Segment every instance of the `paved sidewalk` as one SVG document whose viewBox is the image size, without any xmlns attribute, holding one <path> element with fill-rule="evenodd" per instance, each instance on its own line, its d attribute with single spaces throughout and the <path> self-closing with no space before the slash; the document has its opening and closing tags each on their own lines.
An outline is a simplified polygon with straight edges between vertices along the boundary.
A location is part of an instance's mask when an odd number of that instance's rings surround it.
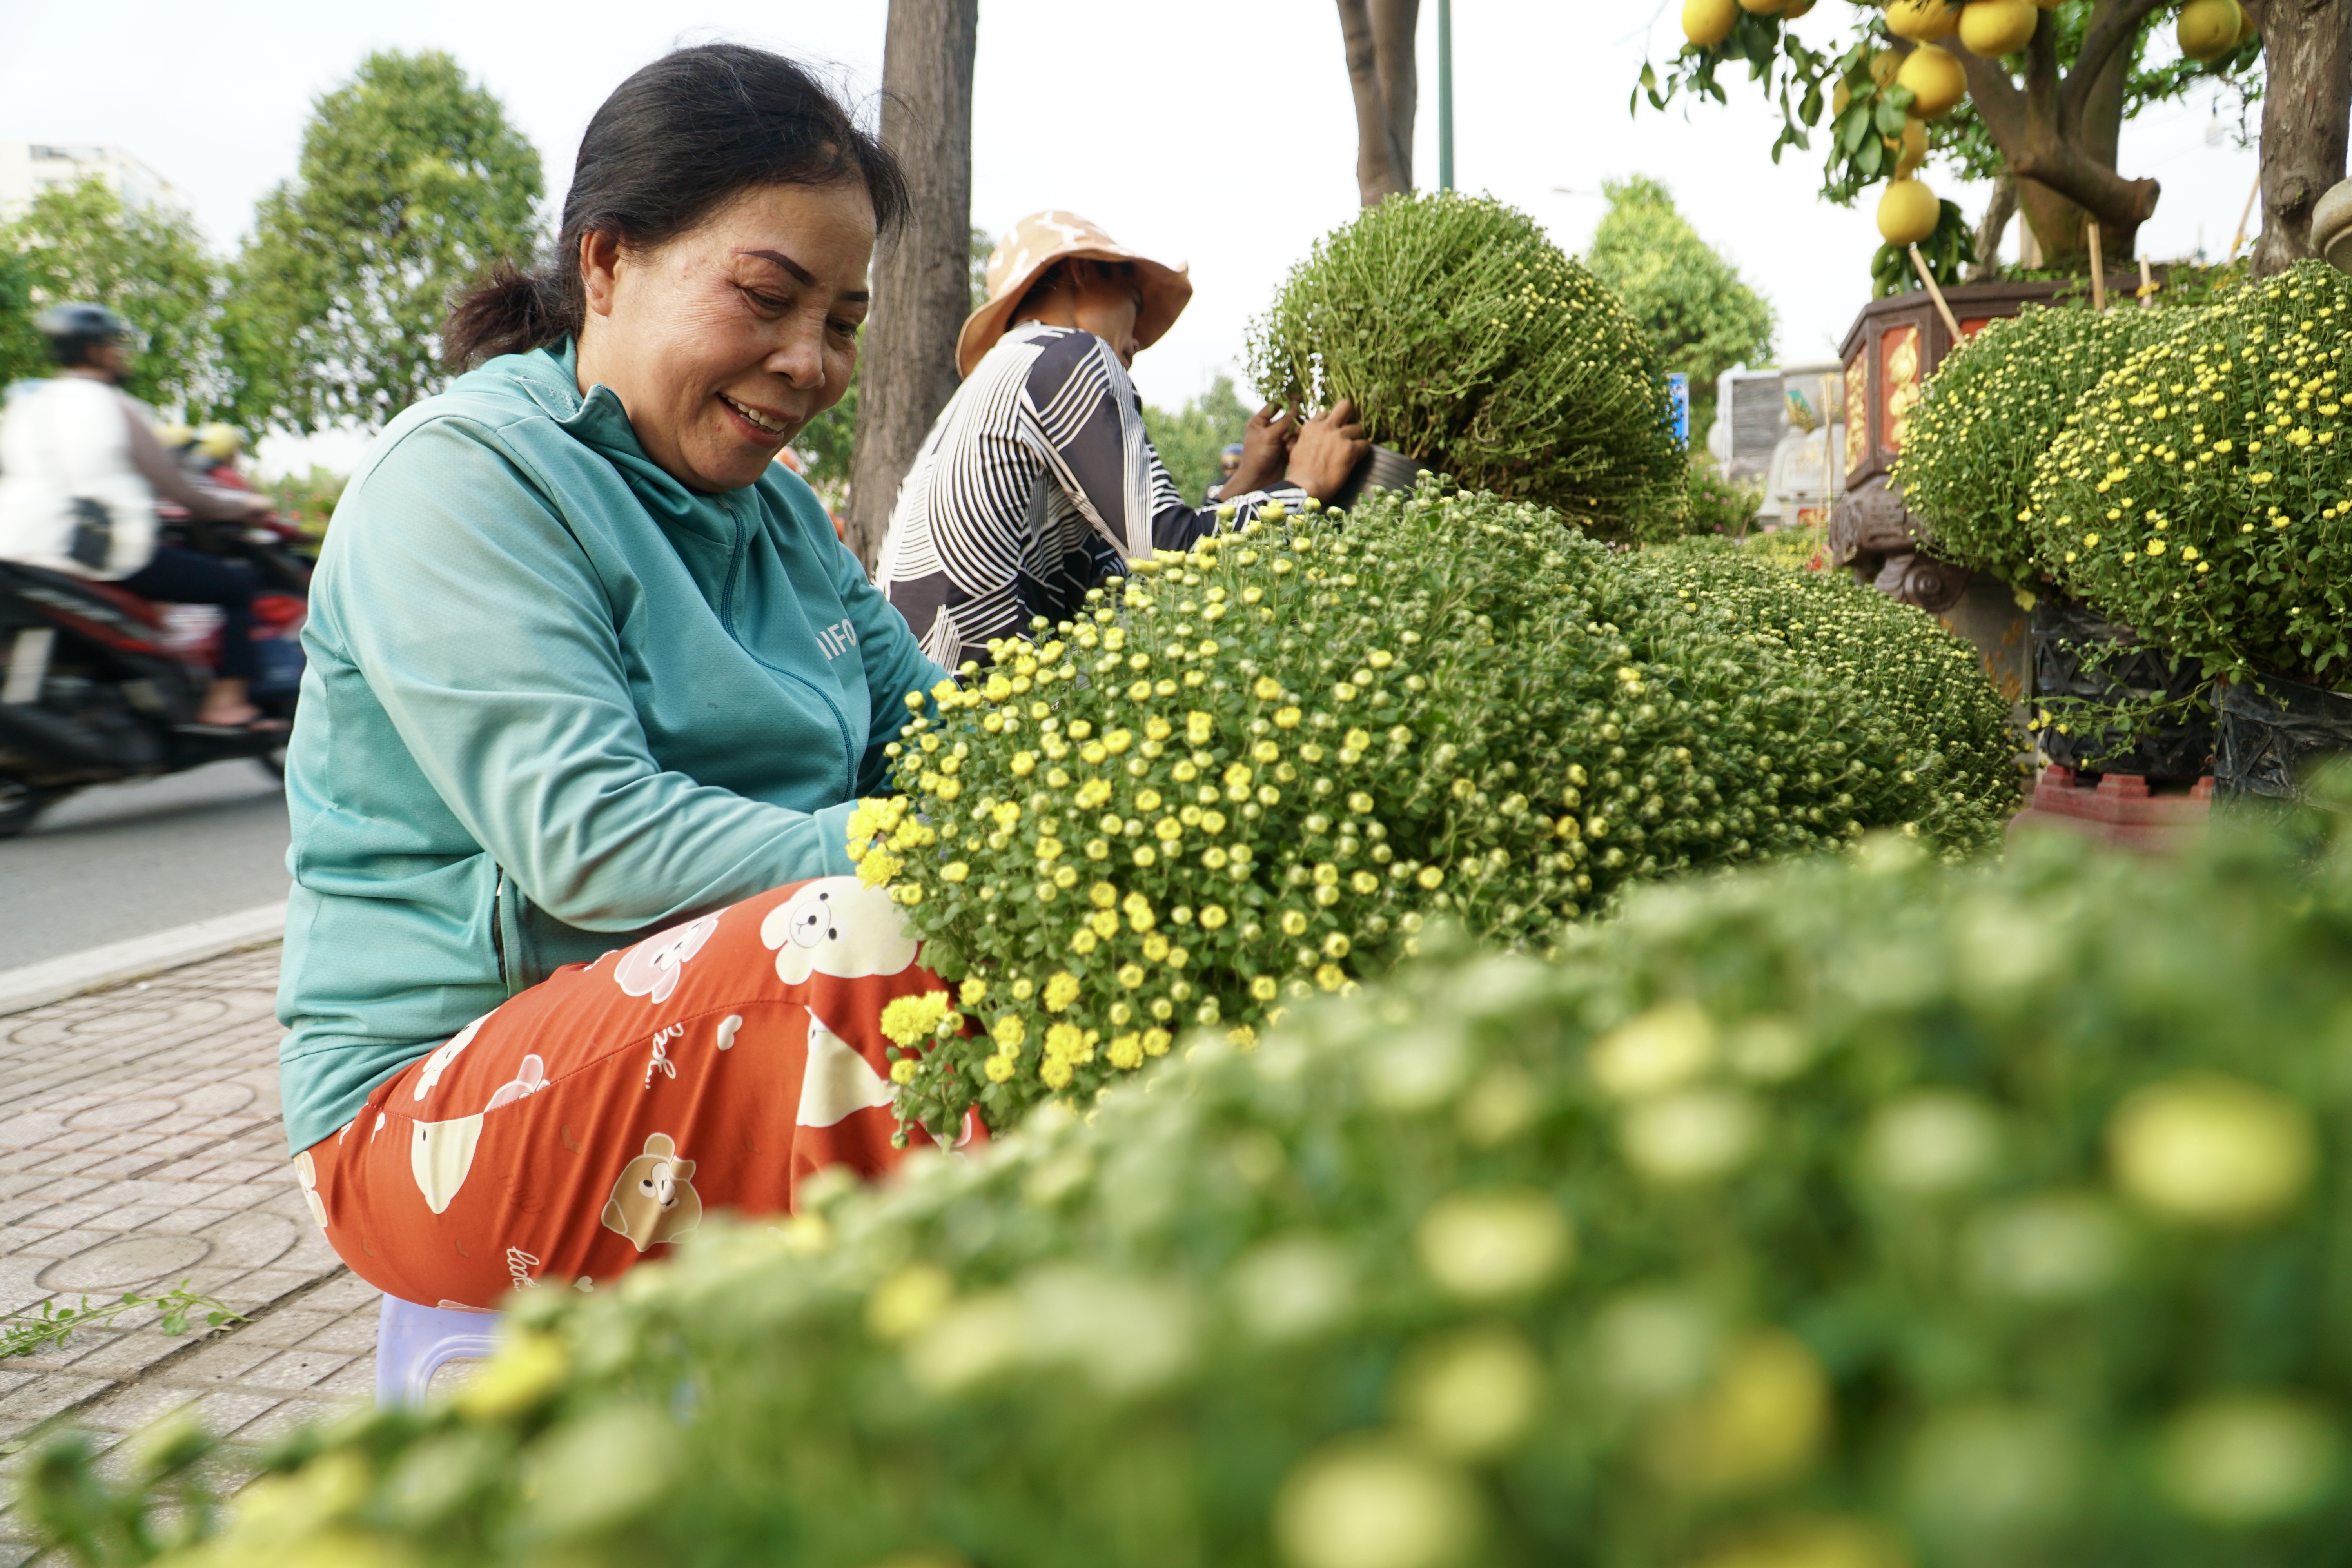
<svg viewBox="0 0 2352 1568">
<path fill-rule="evenodd" d="M 188 1406 L 217 1432 L 258 1445 L 303 1420 L 334 1414 L 371 1395 L 377 1293 L 344 1270 L 310 1220 L 284 1151 L 276 1082 L 275 947 L 194 964 L 136 985 L 70 999 L 0 1019 L 0 1310 L 167 1288 L 184 1279 L 250 1318 L 222 1331 L 165 1337 L 147 1312 L 124 1318 L 119 1330 L 76 1334 L 61 1351 L 0 1363 L 0 1473 L 13 1470 L 47 1429 L 78 1424 L 108 1447 L 162 1415 Z M 0 1513 L 0 1568 L 12 1568 L 30 1555 L 12 1508 Z"/>
</svg>

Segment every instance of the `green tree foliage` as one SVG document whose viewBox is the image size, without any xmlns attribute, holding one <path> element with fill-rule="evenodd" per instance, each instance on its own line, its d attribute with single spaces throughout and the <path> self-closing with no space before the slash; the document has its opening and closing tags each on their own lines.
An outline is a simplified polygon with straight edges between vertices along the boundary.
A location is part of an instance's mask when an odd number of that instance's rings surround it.
<svg viewBox="0 0 2352 1568">
<path fill-rule="evenodd" d="M 2024 215 L 2051 265 L 2084 269 L 2084 207 L 2128 237 L 2152 212 L 2158 193 L 2152 181 L 2116 178 L 2117 137 L 2122 121 L 2204 87 L 2235 98 L 2239 120 L 2263 89 L 2262 44 L 2256 37 L 2215 61 L 2148 63 L 2150 34 L 2172 26 L 2170 8 L 2116 0 L 2058 0 L 2045 10 L 2040 35 L 2025 51 L 2004 61 L 1980 61 L 1947 38 L 1969 73 L 1970 97 L 1928 127 L 1931 154 L 1966 180 L 1990 178 L 2028 163 L 2040 175 L 2020 188 Z M 1839 26 L 1844 35 L 1824 50 L 1805 43 L 1797 22 L 1742 8 L 1727 38 L 1715 46 L 1686 45 L 1663 68 L 1645 62 L 1630 102 L 1663 110 L 1678 92 L 1727 102 L 1718 69 L 1741 62 L 1781 122 L 1769 153 L 1776 163 L 1786 149 L 1812 150 L 1816 131 L 1827 131 L 1822 190 L 1827 200 L 1851 205 L 1868 187 L 1892 175 L 1914 96 L 1909 89 L 1873 76 L 1874 57 L 1911 47 L 1892 38 L 1877 8 L 1865 6 L 1841 20 L 1801 23 L 1806 32 Z M 1955 282 L 1969 243 L 1958 208 L 1948 204 L 1935 236 L 1922 249 L 1946 282 Z M 1874 258 L 1874 279 L 1880 294 L 1906 286 L 1890 247 Z M 2122 72 L 2122 91 L 2085 89 L 2111 70 Z M 2109 245 L 2108 262 L 2128 253 Z"/>
<path fill-rule="evenodd" d="M 127 390 L 168 412 L 192 419 L 206 417 L 228 400 L 232 382 L 220 337 L 224 269 L 206 247 L 190 215 L 155 205 L 130 209 L 104 181 L 89 177 L 73 185 L 45 190 L 18 218 L 0 228 L 0 382 L 48 374 L 49 366 L 30 322 L 39 310 L 58 302 L 86 300 L 109 306 L 127 319 L 145 340 Z"/>
<path fill-rule="evenodd" d="M 1239 399 L 1231 377 L 1219 374 L 1208 391 L 1172 413 L 1146 404 L 1143 412 L 1146 431 L 1186 504 L 1199 507 L 1207 487 L 1219 481 L 1220 456 L 1224 446 L 1241 441 L 1251 410 Z"/>
<path fill-rule="evenodd" d="M 362 1413 L 288 1438 L 220 1535 L 174 1568 L 289 1563 L 1019 1564 L 1025 1568 L 2293 1568 L 2337 1563 L 2352 1517 L 2352 1376 L 2343 1352 L 2352 1244 L 2342 1025 L 2352 1006 L 2352 861 L 2338 813 L 2332 837 L 2218 834 L 2182 863 L 2098 853 L 2069 837 L 2024 837 L 1998 868 L 1945 870 L 1882 840 L 1854 855 L 1649 890 L 1554 963 L 1432 954 L 1359 994 L 1302 1008 L 1248 1055 L 1196 1037 L 1141 1080 L 962 1158 L 923 1157 L 885 1185 L 808 1183 L 790 1221 L 706 1226 L 673 1263 L 641 1264 L 622 1289 L 517 1291 L 500 1355 L 454 1400 Z M 20 1471 L 20 1515 L 72 1546 L 131 1522 L 178 1531 L 203 1426 L 193 1419 L 97 1459 L 89 1439 L 53 1440 Z"/>
<path fill-rule="evenodd" d="M 1584 266 L 1561 252 L 1530 216 L 1490 197 L 1444 192 L 1396 195 L 1321 238 L 1285 281 L 1266 315 L 1250 323 L 1249 364 L 1253 384 L 1279 402 L 1319 405 L 1351 398 L 1371 439 L 1449 472 L 1465 485 L 1557 509 L 1582 529 L 1628 542 L 1680 534 L 1686 507 L 1684 447 L 1674 439 L 1664 373 L 1641 326 Z"/>
<path fill-rule="evenodd" d="M 1664 366 L 1689 374 L 1694 392 L 1711 392 L 1718 375 L 1736 365 L 1761 365 L 1772 363 L 1775 315 L 1771 306 L 1742 279 L 1730 261 L 1703 238 L 1675 207 L 1666 186 L 1638 174 L 1625 180 L 1602 182 L 1611 207 L 1597 227 L 1585 260 L 1594 276 L 1616 292 L 1647 335 Z"/>
<path fill-rule="evenodd" d="M 245 378 L 238 410 L 253 425 L 309 431 L 350 424 L 371 429 L 446 383 L 438 331 L 452 294 L 502 259 L 529 260 L 540 239 L 536 210 L 543 191 L 540 157 L 488 90 L 471 82 L 446 53 L 369 55 L 349 83 L 318 99 L 295 176 L 261 200 L 254 234 L 236 262 L 226 335 Z"/>
</svg>

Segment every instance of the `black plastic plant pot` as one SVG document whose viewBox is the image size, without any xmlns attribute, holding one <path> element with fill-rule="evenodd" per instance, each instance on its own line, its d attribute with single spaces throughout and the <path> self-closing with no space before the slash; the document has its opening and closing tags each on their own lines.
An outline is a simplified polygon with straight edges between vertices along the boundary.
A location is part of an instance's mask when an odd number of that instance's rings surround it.
<svg viewBox="0 0 2352 1568">
<path fill-rule="evenodd" d="M 2289 802 L 2304 797 L 2304 778 L 2313 764 L 2352 750 L 2352 696 L 2271 675 L 2245 678 L 2216 687 L 2220 719 L 2215 784 L 2217 795 Z"/>
<path fill-rule="evenodd" d="M 1409 490 L 1414 487 L 1419 474 L 1431 466 L 1388 447 L 1375 444 L 1349 474 L 1345 483 L 1327 502 L 1331 506 L 1349 509 L 1367 494 L 1382 489 Z"/>
<path fill-rule="evenodd" d="M 2126 732 L 2105 726 L 2085 727 L 2084 710 L 2116 706 L 2124 700 L 2189 700 L 2200 685 L 2195 671 L 2158 649 L 2140 644 L 2129 628 L 2103 619 L 2085 606 L 2053 595 L 2037 599 L 2029 618 L 2035 697 L 2075 700 L 2068 733 L 2051 726 L 2037 732 L 2036 741 L 2052 762 L 2076 771 L 2167 779 L 2194 779 L 2204 773 L 2216 747 L 2216 727 L 2210 709 L 2198 701 L 2184 721 L 2164 723 L 2127 742 Z"/>
</svg>

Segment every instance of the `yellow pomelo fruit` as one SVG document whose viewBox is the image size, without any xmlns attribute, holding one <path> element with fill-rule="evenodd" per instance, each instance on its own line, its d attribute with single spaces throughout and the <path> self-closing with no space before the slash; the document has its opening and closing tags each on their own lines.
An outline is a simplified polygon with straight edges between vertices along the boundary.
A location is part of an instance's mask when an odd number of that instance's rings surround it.
<svg viewBox="0 0 2352 1568">
<path fill-rule="evenodd" d="M 1851 90 L 1842 79 L 1835 86 L 1832 96 L 1831 111 L 1832 121 L 1843 114 L 1851 101 Z"/>
<path fill-rule="evenodd" d="M 2179 15 L 2176 29 L 2177 43 L 2184 55 L 2199 61 L 2214 60 L 2236 47 L 2245 18 L 2235 0 L 2190 0 Z"/>
<path fill-rule="evenodd" d="M 1951 53 L 1932 45 L 1923 45 L 1913 50 L 1897 73 L 1896 84 L 1910 89 L 1915 97 L 1914 112 L 1929 119 L 1942 115 L 1959 102 L 1966 95 L 1966 78 L 1958 60 Z"/>
<path fill-rule="evenodd" d="M 1788 0 L 1781 13 L 1784 20 L 1794 20 L 1809 13 L 1815 4 L 1815 0 Z"/>
<path fill-rule="evenodd" d="M 1785 0 L 1738 0 L 1741 8 L 1754 14 L 1762 15 L 1772 15 L 1781 13 Z"/>
<path fill-rule="evenodd" d="M 1943 0 L 1890 0 L 1885 12 L 1886 26 L 1895 36 L 1916 42 L 1924 42 L 1951 36 L 1957 29 L 1959 12 Z"/>
<path fill-rule="evenodd" d="M 1882 89 L 1894 83 L 1902 63 L 1902 56 L 1895 50 L 1885 49 L 1873 54 L 1869 68 L 1874 80 Z"/>
<path fill-rule="evenodd" d="M 1897 155 L 1895 174 L 1897 179 L 1906 178 L 1924 163 L 1928 152 L 1927 122 L 1916 116 L 1907 117 L 1905 131 L 1899 138 L 1882 138 L 1882 142 Z"/>
<path fill-rule="evenodd" d="M 2238 44 L 2242 45 L 2250 37 L 2256 36 L 2256 29 L 2250 14 L 2245 13 L 2242 5 L 2241 5 L 2242 26 L 2237 40 Z"/>
<path fill-rule="evenodd" d="M 1958 35 L 1962 45 L 1980 58 L 1998 58 L 2023 49 L 2034 35 L 2038 22 L 2038 9 L 2032 0 L 1973 0 L 1962 9 Z"/>
<path fill-rule="evenodd" d="M 1933 236 L 1940 217 L 1940 201 L 1924 183 L 1906 177 L 1889 182 L 1877 208 L 1877 226 L 1885 242 L 1900 247 L 1920 243 Z"/>
<path fill-rule="evenodd" d="M 1693 44 L 1710 47 L 1722 43 L 1731 32 L 1738 16 L 1737 0 L 1685 0 L 1682 19 L 1686 38 Z"/>
</svg>

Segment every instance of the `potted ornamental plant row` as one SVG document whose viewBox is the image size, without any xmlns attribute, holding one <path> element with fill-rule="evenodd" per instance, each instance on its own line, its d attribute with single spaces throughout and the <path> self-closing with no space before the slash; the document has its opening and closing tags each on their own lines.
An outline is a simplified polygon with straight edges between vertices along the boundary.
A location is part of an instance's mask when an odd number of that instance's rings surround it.
<svg viewBox="0 0 2352 1568">
<path fill-rule="evenodd" d="M 1045 1568 L 1447 1568 L 1599 1563 L 1692 1568 L 1936 1568 L 1977 1564 L 2229 1568 L 2339 1562 L 2352 1519 L 2352 1378 L 2341 1345 L 2352 1259 L 2352 1089 L 2336 1041 L 2352 994 L 2347 847 L 2254 837 L 2160 866 L 2045 838 L 1990 869 L 1945 870 L 1905 842 L 1649 891 L 1554 960 L 1462 952 L 1433 928 L 1428 955 L 1385 980 L 1296 1009 L 1248 1053 L 1196 1030 L 1160 1066 L 1076 1112 L 1053 1108 L 971 1157 L 919 1156 L 884 1187 L 812 1180 L 788 1222 L 706 1227 L 675 1261 L 643 1265 L 623 1290 L 518 1292 L 500 1354 L 455 1398 L 301 1429 L 256 1456 L 188 1420 L 117 1448 L 53 1434 L 19 1471 L 18 1521 L 82 1563 L 373 1563 L 493 1568 L 572 1563 L 793 1563 L 811 1568 L 1019 1563 Z M 207 1507 L 211 1464 L 267 1473 L 230 1510 Z M 1883 976 L 1855 963 L 1862 931 Z"/>
<path fill-rule="evenodd" d="M 2034 558 L 2067 595 L 2177 657 L 2199 679 L 2212 681 L 2218 716 L 2215 779 L 2221 795 L 2276 798 L 2293 795 L 2309 757 L 2352 748 L 2352 399 L 2347 399 L 2347 325 L 2352 322 L 2352 279 L 2315 260 L 2229 290 L 2131 353 L 2089 395 L 2037 463 L 2028 509 Z"/>
<path fill-rule="evenodd" d="M 1859 312 L 1842 344 L 1846 427 L 1845 493 L 1831 510 L 1827 552 L 1829 563 L 1941 619 L 1979 650 L 1989 675 L 2014 705 L 2021 731 L 2032 685 L 2030 647 L 2023 613 L 2001 581 L 1977 582 L 1979 574 L 1927 550 L 1894 471 L 1932 377 L 1955 345 L 1955 338 L 1927 290 L 1916 289 L 1874 300 Z M 2089 290 L 2086 279 L 2043 279 L 1957 286 L 1942 291 L 1965 341 L 1991 321 L 2016 315 L 2023 306 Z M 2136 279 L 2109 279 L 2109 293 L 2131 294 Z"/>
<path fill-rule="evenodd" d="M 1408 495 L 1383 491 L 1346 517 L 1263 518 L 1202 552 L 1148 563 L 1072 619 L 998 648 L 994 668 L 890 743 L 900 794 L 852 825 L 862 878 L 892 889 L 954 1005 L 883 1021 L 894 1046 L 902 1121 L 945 1128 L 975 1107 L 993 1130 L 1056 1098 L 1077 1105 L 1165 1053 L 1185 1027 L 1215 1028 L 1246 1043 L 1286 1008 L 1375 979 L 1410 953 L 1430 921 L 1452 921 L 1495 946 L 1547 952 L 1640 881 L 1845 845 L 1879 827 L 1958 858 L 1996 843 L 2017 799 L 2003 706 L 1964 645 L 1912 610 L 1834 575 L 1790 572 L 1723 539 L 1623 550 L 1581 537 L 1551 512 L 1484 493 L 1449 492 L 1432 476 Z"/>
<path fill-rule="evenodd" d="M 2065 563 L 2039 559 L 2030 521 L 2032 478 L 2053 440 L 2084 419 L 2105 378 L 2138 349 L 2171 334 L 2191 312 L 2179 308 L 2095 310 L 2076 303 L 2053 309 L 2032 305 L 1986 326 L 1948 354 L 1906 426 L 1893 471 L 1912 524 L 1937 560 L 2009 586 L 2026 616 L 2032 656 L 2033 737 L 2046 763 L 2035 782 L 2032 812 L 2095 823 L 2101 830 L 2147 843 L 2203 811 L 2197 782 L 2207 771 L 2215 739 L 2205 682 L 2196 668 L 2066 594 L 2057 580 Z"/>
<path fill-rule="evenodd" d="M 1409 489 L 1418 471 L 1442 472 L 1467 488 L 1549 507 L 1594 536 L 1630 542 L 1677 537 L 1687 531 L 1684 447 L 1674 434 L 1674 397 L 1652 344 L 1613 292 L 1558 247 L 1530 216 L 1489 197 L 1443 192 L 1401 194 L 1320 239 L 1248 330 L 1250 376 L 1266 396 L 1295 406 L 1325 406 L 1349 398 L 1376 448 L 1341 501 L 1349 505 L 1370 485 Z"/>
</svg>

